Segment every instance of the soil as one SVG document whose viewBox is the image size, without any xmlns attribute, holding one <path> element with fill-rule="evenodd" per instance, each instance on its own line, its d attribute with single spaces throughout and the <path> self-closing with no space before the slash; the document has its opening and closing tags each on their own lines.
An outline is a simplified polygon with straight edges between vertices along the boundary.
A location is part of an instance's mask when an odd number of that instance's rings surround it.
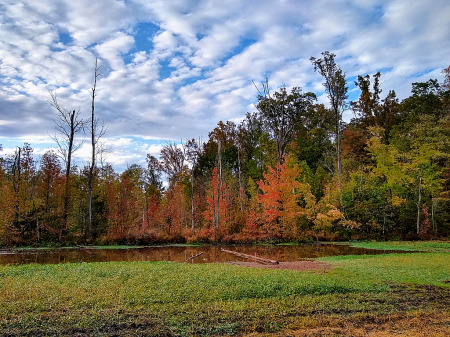
<svg viewBox="0 0 450 337">
<path fill-rule="evenodd" d="M 0 337 L 23 337 L 21 336 L 32 337 L 63 336 L 90 337 L 97 336 L 139 336 L 162 337 L 170 337 L 176 335 L 157 318 L 134 314 L 136 315 L 119 315 L 120 321 L 116 323 L 117 317 L 104 317 L 98 327 L 94 328 L 88 328 L 66 327 L 65 324 L 52 324 L 48 322 L 43 322 L 42 326 L 38 327 L 19 329 L 8 327 L 4 330 L 0 326 Z"/>
<path fill-rule="evenodd" d="M 328 270 L 332 268 L 332 266 L 328 264 L 322 262 L 311 260 L 302 260 L 304 261 L 284 262 L 279 262 L 279 264 L 264 264 L 256 262 L 226 262 L 229 264 L 252 268 L 280 269 L 285 269 L 301 271 L 309 271 L 314 270 L 326 272 Z"/>
<path fill-rule="evenodd" d="M 247 337 L 257 337 L 261 336 L 272 337 L 288 336 L 293 337 L 340 336 L 365 337 L 386 337 L 390 336 L 415 337 L 445 337 L 450 336 L 450 313 L 448 305 L 450 301 L 450 288 L 427 285 L 403 284 L 389 284 L 391 291 L 390 295 L 385 299 L 359 299 L 359 303 L 365 303 L 367 308 L 366 312 L 354 312 L 343 310 L 336 311 L 332 309 L 317 315 L 305 314 L 313 318 L 302 327 L 291 329 L 287 328 L 276 332 L 262 334 L 255 332 L 241 335 Z M 388 308 L 395 308 L 395 312 L 385 313 L 376 309 L 378 305 Z M 295 315 L 300 317 L 300 312 Z"/>
<path fill-rule="evenodd" d="M 398 313 L 381 316 L 373 316 L 374 320 L 368 320 L 365 322 L 357 317 L 345 318 L 318 318 L 317 327 L 313 327 L 297 330 L 284 329 L 277 332 L 262 334 L 256 333 L 244 334 L 243 337 L 258 337 L 262 336 L 269 337 L 328 337 L 332 336 L 353 337 L 448 337 L 450 334 L 450 315 L 445 312 L 441 313 L 437 312 L 426 313 L 422 312 L 416 313 Z"/>
</svg>

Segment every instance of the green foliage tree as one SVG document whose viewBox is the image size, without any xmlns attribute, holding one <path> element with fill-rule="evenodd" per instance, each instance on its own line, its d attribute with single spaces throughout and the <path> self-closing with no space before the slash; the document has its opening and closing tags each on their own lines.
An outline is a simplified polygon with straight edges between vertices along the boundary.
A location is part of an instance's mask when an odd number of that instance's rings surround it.
<svg viewBox="0 0 450 337">
<path fill-rule="evenodd" d="M 334 114 L 335 124 L 337 162 L 338 184 L 339 190 L 341 190 L 341 173 L 342 169 L 341 156 L 341 139 L 342 117 L 343 112 L 346 107 L 348 95 L 347 94 L 348 89 L 345 78 L 345 74 L 335 61 L 335 54 L 326 51 L 322 53 L 323 58 L 319 58 L 311 57 L 310 60 L 314 66 L 314 70 L 319 72 L 319 74 L 323 77 L 325 81 L 323 85 L 330 101 L 331 108 Z"/>
<path fill-rule="evenodd" d="M 269 89 L 268 79 L 262 86 L 263 92 L 259 91 L 258 98 L 258 102 L 256 106 L 262 120 L 266 125 L 274 140 L 276 145 L 277 163 L 281 164 L 286 153 L 287 147 L 290 143 L 295 130 L 296 125 L 303 122 L 303 118 L 312 105 L 316 97 L 314 93 L 303 93 L 301 88 L 296 87 L 292 88 L 289 95 L 285 86 L 272 95 Z"/>
</svg>

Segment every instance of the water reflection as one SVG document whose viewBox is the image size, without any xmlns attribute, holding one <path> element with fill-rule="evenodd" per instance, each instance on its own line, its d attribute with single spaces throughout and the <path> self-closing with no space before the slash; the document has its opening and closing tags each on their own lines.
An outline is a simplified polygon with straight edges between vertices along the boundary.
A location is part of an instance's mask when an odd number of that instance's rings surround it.
<svg viewBox="0 0 450 337">
<path fill-rule="evenodd" d="M 347 245 L 321 245 L 287 246 L 213 246 L 191 247 L 166 246 L 160 247 L 147 247 L 128 249 L 70 249 L 42 250 L 11 252 L 6 251 L 0 252 L 0 265 L 17 264 L 51 264 L 81 262 L 139 261 L 165 261 L 184 262 L 190 257 L 203 252 L 201 256 L 192 259 L 188 263 L 206 263 L 236 261 L 246 261 L 246 259 L 225 252 L 221 252 L 221 248 L 254 256 L 254 255 L 282 262 L 295 261 L 307 258 L 315 258 L 329 256 L 348 255 L 381 254 L 391 253 L 393 251 L 379 250 L 373 250 L 351 247 Z"/>
</svg>

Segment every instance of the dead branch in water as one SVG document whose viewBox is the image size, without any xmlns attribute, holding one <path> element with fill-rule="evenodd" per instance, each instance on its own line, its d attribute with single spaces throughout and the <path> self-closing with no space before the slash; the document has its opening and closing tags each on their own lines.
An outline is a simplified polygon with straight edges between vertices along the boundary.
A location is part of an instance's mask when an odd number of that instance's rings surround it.
<svg viewBox="0 0 450 337">
<path fill-rule="evenodd" d="M 261 263 L 266 264 L 270 264 L 274 265 L 279 264 L 279 261 L 272 260 L 263 258 L 250 255 L 233 251 L 225 250 L 226 249 L 221 249 L 221 251 L 229 253 L 245 258 Z"/>
<path fill-rule="evenodd" d="M 199 254 L 192 256 L 187 259 L 186 259 L 184 263 L 186 263 L 186 262 L 195 258 L 202 255 L 203 253 L 204 252 L 200 252 Z"/>
</svg>

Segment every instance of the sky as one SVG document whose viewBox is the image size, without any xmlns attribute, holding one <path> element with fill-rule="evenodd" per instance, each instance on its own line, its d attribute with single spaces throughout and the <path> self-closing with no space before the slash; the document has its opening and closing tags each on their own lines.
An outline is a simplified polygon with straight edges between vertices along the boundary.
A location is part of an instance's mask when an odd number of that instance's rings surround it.
<svg viewBox="0 0 450 337">
<path fill-rule="evenodd" d="M 295 86 L 317 93 L 319 102 L 328 103 L 320 75 L 315 73 L 309 57 L 320 57 L 323 50 L 336 54 L 336 61 L 346 74 L 351 100 L 357 100 L 358 93 L 353 84 L 357 76 L 381 72 L 382 98 L 392 88 L 402 100 L 410 95 L 411 83 L 425 81 L 431 78 L 443 81 L 441 71 L 450 64 L 450 0 L 394 0 L 390 1 L 362 0 L 307 1 L 303 0 L 121 0 L 29 0 L 0 0 L 0 143 L 4 146 L 0 155 L 12 153 L 16 147 L 28 141 L 38 156 L 55 147 L 54 140 L 56 111 L 48 102 L 50 92 L 56 93 L 60 106 L 68 110 L 79 110 L 82 118 L 89 119 L 91 111 L 91 90 L 94 79 L 94 62 L 97 57 L 100 67 L 96 90 L 95 115 L 109 130 L 101 140 L 106 150 L 104 161 L 111 163 L 116 171 L 122 171 L 132 164 L 144 165 L 147 153 L 157 156 L 168 140 L 178 142 L 200 137 L 205 141 L 219 121 L 241 121 L 246 112 L 254 112 L 257 92 L 252 81 L 260 84 L 267 76 L 272 90 Z M 88 163 L 91 149 L 87 134 L 86 141 L 75 154 L 76 163 L 81 166 Z M 353 116 L 349 110 L 344 116 L 347 121 Z"/>
</svg>

